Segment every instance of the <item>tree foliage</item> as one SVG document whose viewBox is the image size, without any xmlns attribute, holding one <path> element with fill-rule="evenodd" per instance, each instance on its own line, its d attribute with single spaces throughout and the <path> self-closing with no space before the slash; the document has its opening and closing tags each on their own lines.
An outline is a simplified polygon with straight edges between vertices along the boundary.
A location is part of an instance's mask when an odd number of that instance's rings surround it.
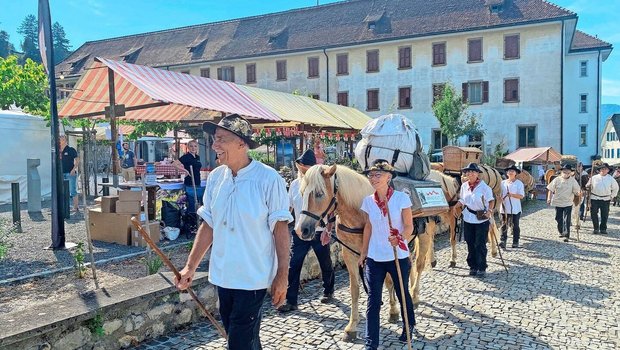
<svg viewBox="0 0 620 350">
<path fill-rule="evenodd" d="M 41 63 L 41 58 L 38 43 L 38 23 L 37 18 L 33 15 L 29 13 L 24 19 L 18 28 L 17 32 L 23 35 L 24 39 L 21 44 L 21 47 L 24 54 L 22 61 L 24 64 L 28 58 L 36 62 Z"/>
<path fill-rule="evenodd" d="M 54 64 L 57 64 L 62 61 L 71 54 L 71 49 L 70 41 L 66 38 L 66 34 L 63 27 L 57 22 L 55 22 L 52 27 L 52 38 L 54 49 Z"/>
<path fill-rule="evenodd" d="M 15 50 L 14 46 L 10 43 L 9 37 L 10 39 L 9 34 L 5 31 L 4 30 L 0 30 L 0 57 L 4 57 L 5 58 L 15 51 Z"/>
<path fill-rule="evenodd" d="M 27 59 L 24 65 L 19 65 L 16 56 L 10 56 L 7 58 L 0 58 L 0 109 L 7 110 L 13 105 L 24 110 L 29 113 L 49 117 L 49 109 L 50 103 L 46 93 L 48 85 L 47 77 L 45 73 L 42 65 L 31 60 Z"/>
<path fill-rule="evenodd" d="M 135 140 L 145 135 L 151 135 L 160 137 L 164 136 L 169 130 L 179 129 L 179 123 L 169 122 L 145 122 L 141 121 L 119 120 L 118 124 L 132 125 L 135 129 L 126 137 L 131 140 Z"/>
<path fill-rule="evenodd" d="M 485 133 L 478 116 L 472 113 L 468 113 L 467 109 L 467 105 L 462 102 L 462 97 L 456 93 L 454 87 L 450 84 L 446 84 L 441 98 L 433 104 L 433 113 L 440 123 L 441 131 L 448 139 L 454 145 L 460 136 L 482 134 Z"/>
</svg>

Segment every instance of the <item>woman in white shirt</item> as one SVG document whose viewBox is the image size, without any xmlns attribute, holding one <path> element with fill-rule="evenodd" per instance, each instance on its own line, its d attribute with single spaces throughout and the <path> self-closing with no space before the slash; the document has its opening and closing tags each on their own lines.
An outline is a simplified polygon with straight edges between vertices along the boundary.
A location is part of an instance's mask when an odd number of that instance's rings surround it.
<svg viewBox="0 0 620 350">
<path fill-rule="evenodd" d="M 499 244 L 501 248 L 506 248 L 508 226 L 512 226 L 513 239 L 512 248 L 519 248 L 520 230 L 519 222 L 521 214 L 521 200 L 525 195 L 523 183 L 515 177 L 522 171 L 513 165 L 505 170 L 508 177 L 508 179 L 502 181 L 501 185 L 502 197 L 502 203 L 500 207 L 500 212 L 503 224 L 501 231 L 501 240 Z"/>
<path fill-rule="evenodd" d="M 367 349 L 377 349 L 379 342 L 379 315 L 381 306 L 382 292 L 385 277 L 389 273 L 393 281 L 401 308 L 401 316 L 404 321 L 403 304 L 394 256 L 393 247 L 396 247 L 405 293 L 405 302 L 410 333 L 414 330 L 415 320 L 411 296 L 407 287 L 411 263 L 407 243 L 413 232 L 413 225 L 411 209 L 411 200 L 407 194 L 395 190 L 389 185 L 394 173 L 394 168 L 385 160 L 376 160 L 370 168 L 364 172 L 375 190 L 374 194 L 367 197 L 363 200 L 361 209 L 366 215 L 366 221 L 363 234 L 363 245 L 359 260 L 360 266 L 364 266 L 364 277 L 368 286 L 368 302 L 366 314 L 367 319 L 365 344 Z M 399 340 L 407 341 L 405 326 Z"/>
</svg>

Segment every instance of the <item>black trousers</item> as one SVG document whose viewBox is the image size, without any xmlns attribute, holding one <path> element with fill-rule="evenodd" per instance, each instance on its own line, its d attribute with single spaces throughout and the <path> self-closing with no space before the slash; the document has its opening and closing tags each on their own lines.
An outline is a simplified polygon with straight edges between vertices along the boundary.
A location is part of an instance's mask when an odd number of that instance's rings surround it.
<svg viewBox="0 0 620 350">
<path fill-rule="evenodd" d="M 591 200 L 591 214 L 594 230 L 599 230 L 603 232 L 607 232 L 607 224 L 609 212 L 610 205 L 610 201 L 602 200 Z M 600 211 L 600 224 L 599 221 L 599 209 Z"/>
<path fill-rule="evenodd" d="M 217 287 L 218 295 L 220 304 L 219 309 L 223 324 L 227 334 L 227 349 L 232 350 L 261 350 L 262 348 L 260 343 L 259 332 L 262 315 L 262 305 L 266 295 L 266 289 L 258 290 L 248 290 L 230 289 Z"/>
<path fill-rule="evenodd" d="M 467 262 L 471 270 L 486 271 L 487 267 L 487 246 L 486 246 L 490 222 L 488 220 L 482 223 L 475 224 L 464 222 L 464 234 L 466 242 L 467 242 L 468 250 Z"/>
<path fill-rule="evenodd" d="M 555 219 L 557 223 L 557 228 L 559 233 L 568 237 L 570 236 L 571 217 L 572 209 L 572 205 L 565 207 L 556 207 L 556 214 Z"/>
<path fill-rule="evenodd" d="M 507 240 L 508 227 L 510 223 L 512 226 L 513 239 L 513 243 L 518 243 L 520 238 L 520 228 L 519 223 L 521 213 L 516 214 L 500 214 L 503 223 L 501 231 L 501 242 L 506 242 Z"/>
</svg>

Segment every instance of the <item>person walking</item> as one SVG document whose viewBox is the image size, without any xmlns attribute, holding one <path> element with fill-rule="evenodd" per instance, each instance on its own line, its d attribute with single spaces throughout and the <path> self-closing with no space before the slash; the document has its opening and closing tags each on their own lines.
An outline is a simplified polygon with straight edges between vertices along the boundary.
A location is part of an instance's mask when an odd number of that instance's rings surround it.
<svg viewBox="0 0 620 350">
<path fill-rule="evenodd" d="M 560 238 L 564 238 L 564 242 L 568 242 L 570 237 L 571 215 L 573 204 L 574 196 L 581 196 L 581 190 L 578 183 L 572 175 L 573 169 L 568 165 L 564 165 L 560 170 L 562 174 L 551 181 L 551 182 L 547 187 L 548 191 L 547 198 L 547 204 L 555 207 L 556 214 L 555 219 L 557 223 L 557 228 Z"/>
<path fill-rule="evenodd" d="M 506 169 L 507 179 L 503 180 L 501 184 L 501 189 L 502 203 L 500 207 L 500 215 L 502 220 L 501 237 L 499 247 L 506 249 L 508 228 L 512 227 L 513 240 L 512 244 L 512 248 L 519 248 L 520 230 L 519 222 L 522 210 L 521 205 L 521 200 L 525 195 L 524 186 L 522 182 L 515 177 L 522 172 L 514 165 Z"/>
<path fill-rule="evenodd" d="M 219 299 L 219 310 L 227 336 L 227 348 L 231 350 L 252 350 L 261 349 L 259 333 L 262 316 L 262 307 L 268 288 L 271 287 L 272 304 L 277 307 L 284 303 L 288 279 L 290 236 L 288 225 L 293 219 L 289 211 L 289 203 L 284 179 L 272 168 L 248 157 L 248 150 L 259 146 L 252 138 L 252 125 L 236 113 L 225 117 L 217 124 L 209 122 L 203 123 L 203 130 L 215 136 L 212 147 L 221 163 L 208 177 L 204 197 L 204 204 L 197 212 L 204 220 L 199 229 L 187 262 L 175 284 L 178 289 L 183 290 L 190 286 L 197 268 L 208 249 L 212 245 L 209 264 L 209 281 L 216 286 Z"/>
<path fill-rule="evenodd" d="M 136 181 L 135 170 L 136 158 L 134 153 L 129 147 L 129 143 L 125 142 L 122 145 L 123 149 L 123 153 L 122 157 L 121 168 L 122 175 L 125 181 L 125 182 Z"/>
<path fill-rule="evenodd" d="M 374 161 L 371 167 L 365 172 L 375 192 L 363 200 L 361 210 L 365 213 L 366 221 L 363 232 L 363 244 L 359 259 L 358 264 L 364 268 L 364 275 L 368 288 L 368 303 L 366 313 L 366 334 L 365 341 L 366 349 L 377 349 L 379 344 L 380 323 L 380 312 L 382 301 L 382 290 L 385 278 L 388 273 L 394 282 L 395 291 L 401 307 L 401 315 L 403 320 L 408 319 L 409 330 L 404 327 L 398 340 L 407 342 L 407 332 L 415 336 L 415 319 L 413 305 L 408 286 L 411 264 L 407 242 L 411 239 L 413 231 L 413 224 L 411 208 L 412 204 L 410 197 L 403 192 L 395 191 L 390 185 L 391 180 L 395 173 L 394 168 L 385 160 L 379 159 Z M 393 247 L 396 247 L 397 255 L 402 277 L 402 287 L 400 284 L 396 266 Z M 402 300 L 401 288 L 404 288 L 405 301 Z M 407 319 L 404 312 L 406 307 Z"/>
<path fill-rule="evenodd" d="M 73 203 L 73 210 L 75 214 L 79 214 L 79 209 L 77 191 L 77 175 L 79 167 L 79 157 L 76 149 L 68 145 L 66 135 L 61 135 L 59 139 L 61 152 L 60 155 L 62 169 L 64 180 L 69 180 L 69 192 L 70 198 Z"/>
<path fill-rule="evenodd" d="M 607 224 L 611 199 L 616 197 L 619 191 L 618 184 L 614 178 L 609 173 L 614 170 L 609 164 L 605 163 L 598 167 L 599 173 L 591 178 L 587 185 L 591 192 L 591 215 L 594 229 L 592 234 L 607 234 Z M 599 220 L 599 210 L 600 212 L 600 223 Z"/>
<path fill-rule="evenodd" d="M 462 169 L 462 173 L 466 176 L 467 181 L 462 184 L 459 194 L 459 199 L 453 210 L 453 215 L 458 216 L 459 209 L 463 208 L 462 212 L 464 224 L 464 234 L 468 249 L 467 263 L 470 269 L 469 275 L 483 278 L 486 276 L 487 262 L 487 240 L 490 223 L 489 219 L 493 213 L 495 202 L 491 188 L 483 181 L 479 177 L 481 171 L 476 163 L 470 163 L 467 167 Z"/>
<path fill-rule="evenodd" d="M 304 260 L 311 247 L 315 253 L 321 270 L 324 292 L 320 302 L 325 303 L 333 302 L 333 297 L 335 280 L 335 276 L 331 258 L 331 253 L 329 241 L 329 231 L 324 229 L 320 235 L 317 234 L 311 241 L 302 240 L 298 237 L 294 228 L 291 232 L 292 241 L 291 256 L 288 279 L 288 287 L 286 297 L 287 302 L 277 310 L 284 313 L 298 309 L 298 297 L 300 282 L 300 276 Z M 289 190 L 290 205 L 294 212 L 296 225 L 299 220 L 303 206 L 303 198 L 300 192 L 300 188 L 301 180 L 309 168 L 317 163 L 313 150 L 307 150 L 296 160 L 295 164 L 298 171 L 298 178 L 292 181 Z"/>
</svg>

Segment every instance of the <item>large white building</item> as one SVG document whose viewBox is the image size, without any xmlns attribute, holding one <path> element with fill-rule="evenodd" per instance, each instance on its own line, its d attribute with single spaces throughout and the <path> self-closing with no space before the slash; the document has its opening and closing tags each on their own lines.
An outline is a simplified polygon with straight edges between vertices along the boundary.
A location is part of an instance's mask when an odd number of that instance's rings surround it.
<svg viewBox="0 0 620 350">
<path fill-rule="evenodd" d="M 102 57 L 146 65 L 287 92 L 299 91 L 327 101 L 356 107 L 374 117 L 388 113 L 401 113 L 413 119 L 427 148 L 439 149 L 446 143 L 432 110 L 432 102 L 447 82 L 467 99 L 470 111 L 480 115 L 485 129 L 484 137 L 474 136 L 462 142 L 482 147 L 488 153 L 502 141 L 508 150 L 532 146 L 551 146 L 565 154 L 573 154 L 586 163 L 598 152 L 602 64 L 613 50 L 610 44 L 577 30 L 577 14 L 543 0 L 352 0 L 325 5 L 259 16 L 96 41 L 86 43 L 56 67 L 60 85 L 70 89 L 94 57 Z"/>
</svg>

